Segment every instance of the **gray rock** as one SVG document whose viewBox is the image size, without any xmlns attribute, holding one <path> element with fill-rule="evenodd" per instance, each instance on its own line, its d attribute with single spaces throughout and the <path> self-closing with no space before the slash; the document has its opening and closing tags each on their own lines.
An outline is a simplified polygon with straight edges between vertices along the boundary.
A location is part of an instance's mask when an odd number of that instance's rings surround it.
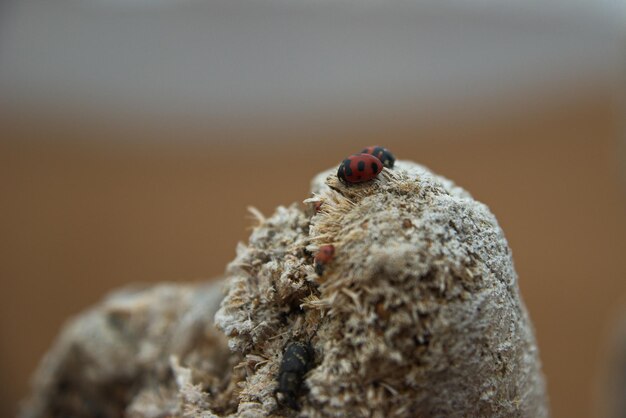
<svg viewBox="0 0 626 418">
<path fill-rule="evenodd" d="M 160 286 L 140 292 L 121 292 L 68 326 L 38 372 L 33 395 L 24 416 L 31 417 L 63 415 L 57 411 L 80 411 L 72 408 L 94 408 L 103 416 L 157 417 L 162 416 L 207 417 L 305 416 L 310 417 L 354 416 L 459 417 L 548 417 L 544 382 L 530 320 L 520 296 L 510 251 L 503 233 L 489 209 L 449 181 L 414 163 L 398 161 L 394 170 L 385 169 L 374 181 L 357 185 L 341 184 L 332 170 L 318 175 L 312 183 L 313 196 L 304 211 L 297 206 L 279 207 L 269 219 L 255 211 L 258 221 L 247 245 L 240 244 L 225 276 L 226 295 L 216 313 L 220 297 L 212 286 Z M 293 396 L 300 409 L 293 409 L 276 391 L 284 347 L 293 340 L 310 343 L 315 353 L 310 372 L 292 376 L 302 385 Z M 314 255 L 322 245 L 334 245 L 334 259 L 325 261 L 322 275 L 316 274 Z"/>
</svg>

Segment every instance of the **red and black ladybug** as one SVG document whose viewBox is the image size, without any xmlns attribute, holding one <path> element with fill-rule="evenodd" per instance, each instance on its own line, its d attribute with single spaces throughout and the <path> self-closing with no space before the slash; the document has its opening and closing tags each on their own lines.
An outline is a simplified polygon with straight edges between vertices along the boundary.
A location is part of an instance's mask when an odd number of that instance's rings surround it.
<svg viewBox="0 0 626 418">
<path fill-rule="evenodd" d="M 395 157 L 390 151 L 383 147 L 379 146 L 369 146 L 362 150 L 361 153 L 369 154 L 374 156 L 380 160 L 385 167 L 389 168 L 393 168 L 395 161 Z"/>
<path fill-rule="evenodd" d="M 315 270 L 317 274 L 321 276 L 323 274 L 325 266 L 333 260 L 334 256 L 335 250 L 334 246 L 329 244 L 330 245 L 324 245 L 320 247 L 314 259 L 315 265 Z"/>
<path fill-rule="evenodd" d="M 343 160 L 339 167 L 337 174 L 339 179 L 347 183 L 359 183 L 368 181 L 373 179 L 383 170 L 383 165 L 381 161 L 373 155 L 364 153 L 360 154 L 356 154 Z"/>
</svg>

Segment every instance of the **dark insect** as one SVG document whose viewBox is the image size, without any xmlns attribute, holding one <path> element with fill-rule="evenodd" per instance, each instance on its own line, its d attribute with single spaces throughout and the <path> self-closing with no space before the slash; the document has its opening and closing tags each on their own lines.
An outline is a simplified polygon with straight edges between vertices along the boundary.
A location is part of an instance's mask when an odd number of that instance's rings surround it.
<svg viewBox="0 0 626 418">
<path fill-rule="evenodd" d="M 315 265 L 315 270 L 317 274 L 321 276 L 324 272 L 325 266 L 333 260 L 335 251 L 335 246 L 328 244 L 330 245 L 324 245 L 320 247 L 314 259 Z"/>
<path fill-rule="evenodd" d="M 356 154 L 343 160 L 338 169 L 337 175 L 339 179 L 345 183 L 359 183 L 368 181 L 373 179 L 383 170 L 383 164 L 378 158 L 369 154 L 364 153 L 360 154 Z"/>
<path fill-rule="evenodd" d="M 283 355 L 279 370 L 277 394 L 279 394 L 279 401 L 285 404 L 295 410 L 299 410 L 299 406 L 297 400 L 305 375 L 310 369 L 313 363 L 313 349 L 309 342 L 292 342 L 287 345 Z"/>
<path fill-rule="evenodd" d="M 379 146 L 369 146 L 362 150 L 361 153 L 369 154 L 374 156 L 380 160 L 385 167 L 389 168 L 393 168 L 395 161 L 395 157 L 390 151 L 383 147 Z"/>
</svg>

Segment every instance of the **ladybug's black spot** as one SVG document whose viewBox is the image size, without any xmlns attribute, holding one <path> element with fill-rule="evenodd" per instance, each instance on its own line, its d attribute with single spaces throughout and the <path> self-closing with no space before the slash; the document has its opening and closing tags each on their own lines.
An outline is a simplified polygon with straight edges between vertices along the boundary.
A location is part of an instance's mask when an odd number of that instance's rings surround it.
<svg viewBox="0 0 626 418">
<path fill-rule="evenodd" d="M 378 173 L 379 165 L 374 162 L 371 163 L 372 171 L 375 175 L 376 174 Z"/>
<path fill-rule="evenodd" d="M 358 171 L 362 171 L 361 172 L 365 170 L 365 162 L 363 161 L 359 161 L 357 165 L 357 166 Z"/>
</svg>

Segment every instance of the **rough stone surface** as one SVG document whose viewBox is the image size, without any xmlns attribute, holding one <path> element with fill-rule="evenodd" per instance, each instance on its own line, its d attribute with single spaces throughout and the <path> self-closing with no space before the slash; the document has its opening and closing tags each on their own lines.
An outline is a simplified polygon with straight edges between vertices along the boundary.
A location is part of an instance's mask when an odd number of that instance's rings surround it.
<svg viewBox="0 0 626 418">
<path fill-rule="evenodd" d="M 214 328 L 211 320 L 223 296 L 221 283 L 209 285 L 185 285 L 163 284 L 148 288 L 129 288 L 118 291 L 106 298 L 102 303 L 68 323 L 52 348 L 44 358 L 34 378 L 32 395 L 22 410 L 21 417 L 158 417 L 182 415 L 183 402 L 179 401 L 179 394 L 204 387 L 222 391 L 222 395 L 216 397 L 214 409 L 223 411 L 234 408 L 232 389 L 228 385 L 232 370 L 238 361 L 237 355 L 229 353 L 224 336 Z M 184 374 L 184 370 L 175 368 L 179 361 L 186 364 L 195 386 L 191 385 L 191 379 L 173 379 L 177 372 Z"/>
<path fill-rule="evenodd" d="M 98 410 L 101 416 L 161 417 L 284 416 L 323 417 L 359 416 L 438 417 L 548 417 L 545 389 L 532 328 L 520 296 L 511 255 L 504 235 L 488 208 L 449 181 L 416 164 L 398 161 L 394 170 L 385 169 L 374 182 L 346 186 L 337 180 L 333 170 L 317 175 L 312 184 L 313 198 L 307 199 L 305 211 L 296 206 L 279 207 L 269 219 L 255 211 L 258 221 L 247 245 L 240 244 L 235 260 L 227 267 L 224 298 L 216 313 L 219 300 L 214 286 L 160 286 L 140 292 L 120 293 L 69 325 L 39 369 L 32 397 L 24 410 L 24 417 L 72 415 L 64 412 Z M 314 360 L 297 396 L 298 410 L 291 409 L 276 393 L 278 372 L 286 345 L 294 340 L 312 344 Z M 330 244 L 335 245 L 335 258 L 325 266 L 322 276 L 316 275 L 313 258 L 318 247 Z"/>
</svg>

